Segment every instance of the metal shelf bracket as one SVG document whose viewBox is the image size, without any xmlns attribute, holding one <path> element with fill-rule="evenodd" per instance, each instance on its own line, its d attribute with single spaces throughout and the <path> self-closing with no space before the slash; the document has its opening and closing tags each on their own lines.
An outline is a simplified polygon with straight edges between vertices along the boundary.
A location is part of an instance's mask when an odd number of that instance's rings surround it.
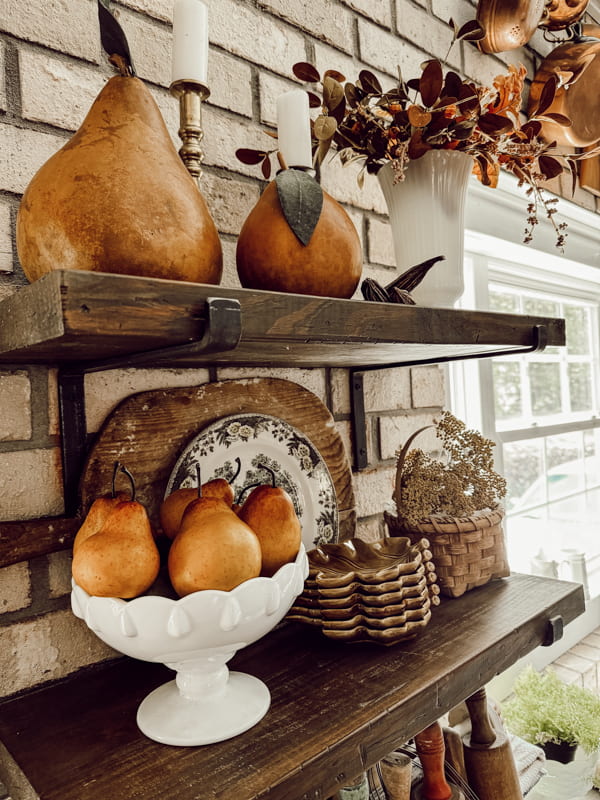
<svg viewBox="0 0 600 800">
<path fill-rule="evenodd" d="M 433 358 L 427 358 L 375 366 L 370 365 L 350 370 L 351 421 L 354 455 L 354 467 L 359 471 L 366 469 L 369 465 L 367 425 L 364 395 L 364 376 L 366 372 L 403 367 L 418 366 L 455 361 L 463 361 L 471 359 L 492 358 L 498 356 L 516 355 L 543 351 L 547 344 L 547 330 L 545 325 L 535 325 L 532 330 L 532 345 L 510 349 L 477 352 L 465 355 L 455 355 Z"/>
<path fill-rule="evenodd" d="M 119 368 L 161 366 L 181 357 L 200 358 L 208 353 L 223 352 L 235 349 L 240 340 L 242 332 L 241 305 L 237 299 L 214 297 L 206 300 L 206 322 L 201 338 L 186 343 L 98 361 L 82 362 L 60 368 L 58 372 L 58 396 L 60 428 L 62 441 L 62 455 L 65 516 L 75 516 L 79 509 L 79 482 L 87 453 L 87 430 L 85 414 L 85 374 Z"/>
</svg>

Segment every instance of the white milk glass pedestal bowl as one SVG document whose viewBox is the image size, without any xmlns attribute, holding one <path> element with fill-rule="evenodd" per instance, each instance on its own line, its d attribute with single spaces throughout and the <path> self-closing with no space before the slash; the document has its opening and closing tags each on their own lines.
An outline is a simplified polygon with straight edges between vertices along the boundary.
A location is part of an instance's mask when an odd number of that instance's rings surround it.
<svg viewBox="0 0 600 800">
<path fill-rule="evenodd" d="M 137 714 L 137 726 L 149 738 L 162 743 L 174 745 L 202 745 L 225 740 L 244 732 L 260 721 L 270 706 L 270 694 L 266 685 L 255 676 L 229 671 L 227 663 L 237 651 L 262 637 L 280 622 L 302 590 L 308 571 L 308 561 L 303 544 L 295 560 L 284 565 L 271 577 L 257 577 L 244 582 L 229 592 L 210 590 L 196 592 L 179 599 L 147 595 L 128 601 L 117 598 L 90 596 L 74 582 L 71 596 L 72 610 L 103 641 L 123 654 L 145 661 L 163 663 L 176 672 L 176 678 L 152 691 L 140 704 Z"/>
</svg>

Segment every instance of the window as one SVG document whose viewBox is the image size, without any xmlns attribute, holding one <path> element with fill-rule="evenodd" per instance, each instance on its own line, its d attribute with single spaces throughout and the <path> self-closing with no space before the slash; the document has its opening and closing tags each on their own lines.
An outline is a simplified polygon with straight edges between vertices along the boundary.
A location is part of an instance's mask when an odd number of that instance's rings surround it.
<svg viewBox="0 0 600 800">
<path fill-rule="evenodd" d="M 451 366 L 451 408 L 472 427 L 477 427 L 497 442 L 497 468 L 506 476 L 508 484 L 506 531 L 510 565 L 513 570 L 576 579 L 582 574 L 580 556 L 583 552 L 590 595 L 600 596 L 600 360 L 600 248 L 599 217 L 564 202 L 561 209 L 574 216 L 575 247 L 571 248 L 583 262 L 557 256 L 546 243 L 544 250 L 534 250 L 515 241 L 515 194 L 511 185 L 496 203 L 476 190 L 465 246 L 466 289 L 462 307 L 540 316 L 557 316 L 566 319 L 567 347 L 549 347 L 540 352 L 456 364 Z M 513 241 L 497 237 L 501 228 L 512 233 Z"/>
</svg>

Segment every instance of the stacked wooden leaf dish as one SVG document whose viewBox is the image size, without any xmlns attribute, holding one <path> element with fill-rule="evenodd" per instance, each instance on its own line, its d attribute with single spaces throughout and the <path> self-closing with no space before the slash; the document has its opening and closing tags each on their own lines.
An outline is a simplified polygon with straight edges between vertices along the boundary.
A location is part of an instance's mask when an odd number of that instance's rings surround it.
<svg viewBox="0 0 600 800">
<path fill-rule="evenodd" d="M 431 617 L 431 606 L 439 604 L 439 589 L 428 541 L 424 538 L 412 544 L 407 537 L 381 539 L 371 544 L 355 538 L 336 544 L 324 544 L 308 552 L 309 572 L 303 593 L 297 597 L 286 617 L 318 626 L 327 637 L 341 641 L 354 642 L 372 641 L 387 645 L 416 636 L 427 624 Z"/>
</svg>

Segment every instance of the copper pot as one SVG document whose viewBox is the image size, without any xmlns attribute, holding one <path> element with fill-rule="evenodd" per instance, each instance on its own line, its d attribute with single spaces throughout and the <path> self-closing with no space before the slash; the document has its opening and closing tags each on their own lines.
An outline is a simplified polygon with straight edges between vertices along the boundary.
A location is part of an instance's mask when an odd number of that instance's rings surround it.
<svg viewBox="0 0 600 800">
<path fill-rule="evenodd" d="M 483 53 L 496 53 L 511 50 L 522 46 L 526 44 L 539 26 L 545 12 L 546 0 L 479 0 L 477 11 L 477 20 L 486 32 L 485 37 L 477 43 Z"/>
<path fill-rule="evenodd" d="M 554 75 L 559 78 L 559 85 L 552 103 L 545 113 L 561 114 L 571 120 L 571 126 L 565 126 L 551 120 L 544 120 L 542 124 L 542 135 L 545 140 L 571 147 L 587 147 L 600 140 L 600 108 L 598 104 L 598 87 L 600 83 L 600 26 L 584 25 L 573 39 L 555 48 L 542 62 L 531 85 L 527 111 L 529 118 L 535 114 L 543 87 L 547 80 Z"/>
<path fill-rule="evenodd" d="M 540 27 L 546 28 L 550 30 L 560 30 L 569 27 L 577 22 L 583 17 L 590 0 L 548 0 L 545 13 L 540 23 Z"/>
</svg>

